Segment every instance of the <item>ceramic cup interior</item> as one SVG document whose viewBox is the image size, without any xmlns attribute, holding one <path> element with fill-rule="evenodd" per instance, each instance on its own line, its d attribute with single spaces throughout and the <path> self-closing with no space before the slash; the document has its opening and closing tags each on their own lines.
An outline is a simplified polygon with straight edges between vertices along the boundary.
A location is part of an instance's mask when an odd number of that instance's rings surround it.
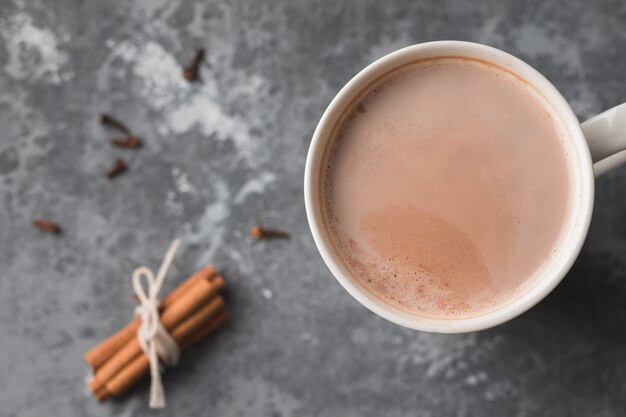
<svg viewBox="0 0 626 417">
<path fill-rule="evenodd" d="M 368 66 L 351 79 L 334 98 L 320 120 L 313 136 L 306 162 L 304 183 L 305 205 L 310 228 L 319 252 L 329 269 L 342 286 L 358 301 L 373 312 L 396 324 L 417 330 L 440 333 L 460 333 L 484 329 L 498 325 L 523 313 L 542 299 L 558 284 L 568 271 L 579 253 L 587 233 L 593 208 L 594 185 L 593 168 L 588 146 L 578 120 L 569 105 L 552 84 L 532 67 L 506 52 L 480 44 L 458 41 L 437 41 L 410 46 L 387 55 Z M 566 144 L 570 162 L 569 167 L 572 199 L 558 251 L 541 270 L 541 276 L 518 297 L 497 309 L 477 316 L 449 319 L 434 319 L 409 313 L 387 304 L 361 286 L 336 251 L 324 223 L 320 193 L 320 184 L 322 171 L 329 145 L 334 138 L 334 133 L 344 114 L 370 87 L 398 69 L 414 62 L 429 58 L 450 56 L 479 59 L 501 67 L 524 79 L 546 99 L 567 131 L 570 142 Z"/>
</svg>

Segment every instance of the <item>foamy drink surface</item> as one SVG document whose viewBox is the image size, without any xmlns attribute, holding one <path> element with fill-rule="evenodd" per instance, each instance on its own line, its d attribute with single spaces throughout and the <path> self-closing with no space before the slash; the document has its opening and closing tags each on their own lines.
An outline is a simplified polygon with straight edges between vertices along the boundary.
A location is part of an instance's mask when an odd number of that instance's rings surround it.
<svg viewBox="0 0 626 417">
<path fill-rule="evenodd" d="M 566 128 L 548 102 L 527 82 L 499 67 L 476 60 L 450 57 L 417 62 L 374 84 L 366 95 L 355 103 L 336 127 L 333 141 L 328 148 L 320 192 L 327 230 L 337 252 L 354 279 L 373 296 L 406 312 L 433 318 L 459 318 L 476 316 L 500 307 L 519 296 L 536 282 L 559 247 L 571 198 Z"/>
</svg>

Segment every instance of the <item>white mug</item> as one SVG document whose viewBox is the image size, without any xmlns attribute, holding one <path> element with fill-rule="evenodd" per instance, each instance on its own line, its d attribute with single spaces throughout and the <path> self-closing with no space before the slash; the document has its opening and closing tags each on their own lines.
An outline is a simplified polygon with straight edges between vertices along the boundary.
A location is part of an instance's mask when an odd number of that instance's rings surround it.
<svg viewBox="0 0 626 417">
<path fill-rule="evenodd" d="M 440 333 L 460 333 L 485 329 L 501 324 L 521 314 L 536 304 L 552 291 L 568 272 L 580 251 L 588 231 L 594 202 L 594 178 L 626 162 L 626 132 L 626 103 L 617 106 L 581 124 L 564 98 L 550 82 L 531 66 L 506 52 L 481 44 L 458 41 L 436 41 L 407 47 L 387 55 L 368 66 L 351 79 L 334 98 L 324 113 L 314 133 L 306 161 L 304 181 L 304 193 L 307 216 L 312 234 L 321 256 L 336 279 L 352 296 L 371 311 L 396 324 L 417 330 Z M 436 319 L 420 316 L 403 311 L 384 302 L 362 287 L 351 274 L 334 248 L 324 224 L 319 190 L 325 147 L 331 139 L 332 130 L 342 114 L 360 94 L 364 92 L 374 81 L 398 68 L 415 61 L 438 56 L 451 56 L 475 58 L 496 64 L 522 77 L 538 90 L 551 104 L 562 119 L 570 135 L 574 155 L 570 155 L 576 167 L 572 180 L 575 188 L 574 203 L 569 214 L 565 244 L 546 270 L 545 275 L 533 286 L 508 304 L 479 316 L 455 319 Z"/>
</svg>

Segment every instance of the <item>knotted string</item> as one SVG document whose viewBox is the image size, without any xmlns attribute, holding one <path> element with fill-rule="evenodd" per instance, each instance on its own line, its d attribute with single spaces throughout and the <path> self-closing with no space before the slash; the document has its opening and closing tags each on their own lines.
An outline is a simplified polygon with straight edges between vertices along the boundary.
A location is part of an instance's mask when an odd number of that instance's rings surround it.
<svg viewBox="0 0 626 417">
<path fill-rule="evenodd" d="M 164 258 L 156 278 L 151 270 L 145 266 L 138 267 L 134 271 L 132 277 L 133 289 L 141 304 L 135 308 L 135 315 L 141 317 L 141 324 L 137 332 L 139 343 L 143 351 L 149 359 L 151 380 L 149 407 L 154 408 L 164 408 L 166 403 L 164 389 L 162 382 L 159 361 L 168 366 L 173 366 L 177 364 L 180 354 L 179 347 L 161 323 L 158 310 L 159 302 L 158 295 L 166 275 L 173 260 L 175 254 L 181 243 L 180 239 L 175 239 L 170 246 Z M 142 284 L 142 276 L 147 281 L 147 295 Z"/>
</svg>

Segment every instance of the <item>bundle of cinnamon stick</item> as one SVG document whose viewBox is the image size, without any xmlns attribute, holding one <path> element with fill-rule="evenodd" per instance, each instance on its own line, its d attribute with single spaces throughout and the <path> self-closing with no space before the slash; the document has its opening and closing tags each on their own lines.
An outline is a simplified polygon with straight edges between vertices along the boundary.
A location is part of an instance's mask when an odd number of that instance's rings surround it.
<svg viewBox="0 0 626 417">
<path fill-rule="evenodd" d="M 212 266 L 207 266 L 190 277 L 163 299 L 159 307 L 161 323 L 183 351 L 194 345 L 227 321 L 228 317 L 220 291 L 226 286 L 224 280 Z M 84 360 L 92 369 L 94 376 L 87 384 L 92 393 L 101 401 L 113 396 L 122 395 L 135 383 L 149 373 L 149 360 L 142 350 L 136 335 L 141 322 L 138 316 L 129 324 L 93 348 L 84 355 Z"/>
</svg>

